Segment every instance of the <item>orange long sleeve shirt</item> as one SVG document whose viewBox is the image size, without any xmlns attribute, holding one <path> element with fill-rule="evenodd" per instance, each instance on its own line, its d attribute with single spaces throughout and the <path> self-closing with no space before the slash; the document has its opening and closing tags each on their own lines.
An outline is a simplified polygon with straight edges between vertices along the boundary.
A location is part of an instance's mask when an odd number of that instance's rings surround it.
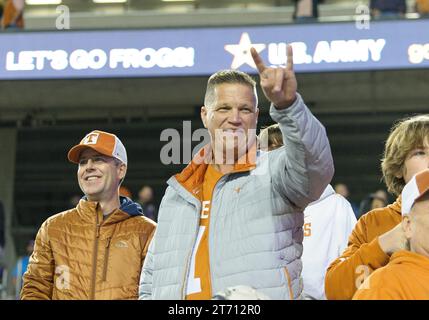
<svg viewBox="0 0 429 320">
<path fill-rule="evenodd" d="M 395 202 L 387 207 L 373 210 L 361 217 L 358 221 L 349 239 L 348 247 L 339 258 L 334 261 L 328 268 L 325 279 L 325 290 L 327 299 L 348 300 L 352 298 L 356 291 L 362 283 L 373 271 L 386 265 L 389 261 L 389 256 L 381 250 L 378 240 L 378 237 L 391 229 L 401 222 L 402 218 L 401 213 L 401 201 L 400 196 Z"/>
<path fill-rule="evenodd" d="M 429 257 L 425 256 L 405 250 L 394 253 L 391 258 L 389 263 L 384 267 L 377 270 L 367 279 L 354 295 L 353 300 L 429 300 Z"/>
</svg>

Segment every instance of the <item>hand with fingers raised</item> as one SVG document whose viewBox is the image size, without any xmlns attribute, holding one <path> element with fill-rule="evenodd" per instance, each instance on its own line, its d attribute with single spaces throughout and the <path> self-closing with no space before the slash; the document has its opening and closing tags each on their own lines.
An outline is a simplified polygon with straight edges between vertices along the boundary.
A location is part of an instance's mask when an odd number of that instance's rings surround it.
<svg viewBox="0 0 429 320">
<path fill-rule="evenodd" d="M 251 54 L 260 76 L 260 83 L 264 93 L 268 100 L 269 100 L 274 104 L 277 109 L 284 109 L 292 105 L 296 101 L 297 82 L 293 68 L 293 53 L 291 45 L 287 45 L 287 62 L 286 67 L 280 67 L 276 68 L 272 67 L 267 67 L 260 56 L 254 48 L 251 48 Z"/>
</svg>

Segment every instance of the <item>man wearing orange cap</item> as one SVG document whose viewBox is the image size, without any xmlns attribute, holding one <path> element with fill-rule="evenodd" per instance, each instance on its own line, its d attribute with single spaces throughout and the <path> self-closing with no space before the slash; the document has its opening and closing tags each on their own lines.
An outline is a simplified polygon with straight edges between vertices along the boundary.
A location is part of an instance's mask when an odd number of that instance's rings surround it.
<svg viewBox="0 0 429 320">
<path fill-rule="evenodd" d="M 402 192 L 402 228 L 407 240 L 407 249 L 395 252 L 391 257 L 389 262 L 386 266 L 375 271 L 362 285 L 357 291 L 352 299 L 357 300 L 385 300 L 389 299 L 402 300 L 425 300 L 429 299 L 429 170 L 427 169 L 415 175 L 405 186 Z"/>
<path fill-rule="evenodd" d="M 77 176 L 79 185 L 85 195 L 76 207 L 48 218 L 41 227 L 37 235 L 33 254 L 30 259 L 29 265 L 24 277 L 21 299 L 137 299 L 140 273 L 147 249 L 155 229 L 155 223 L 144 217 L 140 206 L 128 198 L 119 196 L 119 188 L 126 174 L 127 168 L 127 156 L 125 147 L 116 135 L 96 130 L 86 135 L 79 144 L 70 149 L 68 156 L 70 162 L 78 164 Z"/>
</svg>

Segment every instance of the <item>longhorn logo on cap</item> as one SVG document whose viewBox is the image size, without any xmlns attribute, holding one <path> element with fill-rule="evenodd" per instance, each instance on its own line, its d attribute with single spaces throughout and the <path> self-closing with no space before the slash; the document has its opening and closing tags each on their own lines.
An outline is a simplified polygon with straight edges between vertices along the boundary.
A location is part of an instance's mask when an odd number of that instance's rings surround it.
<svg viewBox="0 0 429 320">
<path fill-rule="evenodd" d="M 99 135 L 98 133 L 91 133 L 86 136 L 83 141 L 82 144 L 88 145 L 89 144 L 96 144 L 98 139 Z"/>
</svg>

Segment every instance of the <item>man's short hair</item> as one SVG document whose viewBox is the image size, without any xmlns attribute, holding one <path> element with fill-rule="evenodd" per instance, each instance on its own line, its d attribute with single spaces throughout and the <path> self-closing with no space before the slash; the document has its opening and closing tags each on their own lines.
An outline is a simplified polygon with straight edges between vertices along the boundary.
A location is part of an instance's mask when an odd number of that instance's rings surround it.
<svg viewBox="0 0 429 320">
<path fill-rule="evenodd" d="M 258 101 L 256 90 L 256 82 L 252 78 L 252 77 L 245 73 L 237 70 L 223 70 L 217 72 L 210 76 L 208 80 L 205 96 L 204 103 L 205 106 L 211 106 L 215 101 L 215 87 L 222 84 L 241 84 L 246 85 L 250 87 L 254 90 L 256 101 L 256 106 Z"/>
<path fill-rule="evenodd" d="M 399 120 L 392 128 L 391 132 L 386 142 L 381 166 L 384 180 L 388 189 L 388 191 L 398 196 L 402 191 L 405 185 L 405 181 L 403 177 L 399 178 L 395 176 L 403 170 L 406 158 L 411 150 L 424 147 L 425 140 L 429 138 L 429 115 L 419 115 Z"/>
</svg>

